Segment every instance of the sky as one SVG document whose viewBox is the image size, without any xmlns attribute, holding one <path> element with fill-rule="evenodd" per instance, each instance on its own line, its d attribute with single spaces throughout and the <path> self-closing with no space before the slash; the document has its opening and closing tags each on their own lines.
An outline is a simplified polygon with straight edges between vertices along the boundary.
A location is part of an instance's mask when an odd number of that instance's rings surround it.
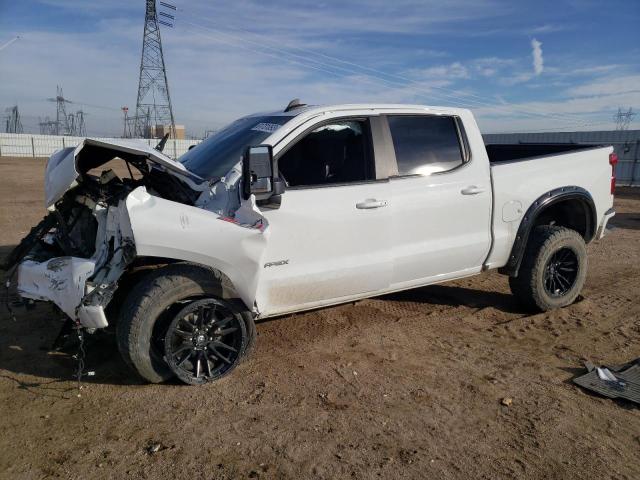
<svg viewBox="0 0 640 480">
<path fill-rule="evenodd" d="M 175 122 L 186 126 L 187 133 L 198 137 L 248 113 L 283 109 L 293 97 L 309 104 L 380 102 L 466 107 L 473 110 L 483 133 L 526 131 L 593 130 L 613 129 L 617 108 L 640 110 L 640 1 L 549 0 L 359 0 L 351 1 L 175 0 L 175 27 L 160 27 Z M 39 117 L 55 117 L 55 103 L 46 100 L 55 96 L 57 84 L 72 102 L 67 111 L 84 110 L 88 135 L 121 135 L 123 128 L 121 106 L 135 110 L 145 8 L 145 0 L 0 0 L 0 115 L 8 107 L 18 104 L 25 131 L 37 133 Z M 640 114 L 630 126 L 640 129 Z"/>
</svg>

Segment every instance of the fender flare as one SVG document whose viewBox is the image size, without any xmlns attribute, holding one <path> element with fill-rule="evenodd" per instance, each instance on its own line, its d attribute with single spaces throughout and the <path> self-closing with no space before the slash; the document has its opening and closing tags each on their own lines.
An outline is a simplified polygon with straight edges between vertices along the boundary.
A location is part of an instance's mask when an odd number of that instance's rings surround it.
<svg viewBox="0 0 640 480">
<path fill-rule="evenodd" d="M 499 269 L 499 272 L 511 276 L 517 276 L 532 229 L 541 213 L 552 205 L 568 200 L 578 200 L 584 203 L 586 215 L 585 222 L 586 227 L 585 236 L 585 242 L 588 243 L 594 238 L 597 221 L 595 204 L 591 195 L 588 191 L 581 187 L 575 186 L 563 186 L 547 192 L 536 199 L 528 208 L 519 226 L 507 264 Z"/>
</svg>

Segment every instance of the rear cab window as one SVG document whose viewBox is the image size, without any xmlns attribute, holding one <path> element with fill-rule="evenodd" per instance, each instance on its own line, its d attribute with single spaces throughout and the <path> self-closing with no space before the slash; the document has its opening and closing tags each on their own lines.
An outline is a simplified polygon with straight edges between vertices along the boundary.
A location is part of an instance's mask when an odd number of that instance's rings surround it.
<svg viewBox="0 0 640 480">
<path fill-rule="evenodd" d="M 460 121 L 456 117 L 431 115 L 388 115 L 387 119 L 394 147 L 399 176 L 424 175 L 447 172 L 455 169 L 466 163 L 468 156 Z"/>
</svg>

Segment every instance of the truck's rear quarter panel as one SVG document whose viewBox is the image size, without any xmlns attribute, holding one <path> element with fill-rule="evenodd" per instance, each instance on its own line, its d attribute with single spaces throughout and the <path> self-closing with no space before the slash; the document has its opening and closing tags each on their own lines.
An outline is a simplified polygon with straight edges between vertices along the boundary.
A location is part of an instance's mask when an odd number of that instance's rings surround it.
<svg viewBox="0 0 640 480">
<path fill-rule="evenodd" d="M 613 147 L 600 147 L 559 154 L 505 162 L 491 163 L 494 198 L 493 231 L 494 235 L 494 246 L 487 262 L 487 267 L 494 268 L 504 266 L 507 261 L 519 227 L 529 207 L 542 195 L 555 189 L 570 186 L 581 187 L 591 194 L 596 210 L 597 226 L 601 224 L 607 210 L 613 207 L 613 196 L 611 192 L 611 167 L 608 156 L 613 152 Z"/>
</svg>

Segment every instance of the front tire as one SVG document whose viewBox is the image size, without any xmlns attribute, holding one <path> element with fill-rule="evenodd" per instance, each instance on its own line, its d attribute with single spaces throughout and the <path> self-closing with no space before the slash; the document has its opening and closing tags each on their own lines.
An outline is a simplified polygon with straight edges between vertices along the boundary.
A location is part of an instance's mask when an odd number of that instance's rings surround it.
<svg viewBox="0 0 640 480">
<path fill-rule="evenodd" d="M 517 277 L 509 277 L 510 288 L 513 294 L 528 310 L 546 311 L 564 307 L 573 303 L 578 296 L 584 284 L 587 271 L 587 258 L 585 242 L 579 233 L 573 230 L 563 227 L 544 225 L 535 228 L 526 247 L 521 266 Z"/>
<path fill-rule="evenodd" d="M 143 379 L 152 383 L 161 383 L 177 375 L 184 383 L 199 384 L 219 378 L 233 369 L 239 363 L 250 354 L 255 342 L 256 331 L 253 317 L 239 300 L 235 298 L 229 287 L 216 271 L 188 264 L 180 263 L 165 266 L 142 278 L 128 295 L 121 310 L 116 328 L 116 337 L 119 350 L 125 362 Z M 167 333 L 177 316 L 191 305 L 204 300 L 218 304 L 232 314 L 236 323 L 241 323 L 241 340 L 233 340 L 233 348 L 237 350 L 237 355 L 233 356 L 231 364 L 204 379 L 197 379 L 191 382 L 190 376 L 181 370 L 172 369 L 166 357 Z"/>
</svg>

